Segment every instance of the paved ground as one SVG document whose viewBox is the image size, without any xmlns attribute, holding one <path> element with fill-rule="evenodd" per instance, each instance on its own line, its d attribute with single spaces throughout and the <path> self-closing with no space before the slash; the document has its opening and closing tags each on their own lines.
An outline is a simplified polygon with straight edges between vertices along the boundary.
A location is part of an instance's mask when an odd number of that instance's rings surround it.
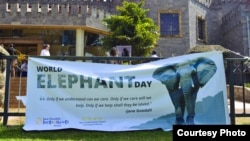
<svg viewBox="0 0 250 141">
<path fill-rule="evenodd" d="M 244 104 L 243 103 L 239 101 L 235 101 L 235 112 L 238 113 L 243 113 L 244 111 Z M 245 113 L 250 113 L 250 103 L 245 103 Z M 228 107 L 230 111 L 230 104 Z"/>
</svg>

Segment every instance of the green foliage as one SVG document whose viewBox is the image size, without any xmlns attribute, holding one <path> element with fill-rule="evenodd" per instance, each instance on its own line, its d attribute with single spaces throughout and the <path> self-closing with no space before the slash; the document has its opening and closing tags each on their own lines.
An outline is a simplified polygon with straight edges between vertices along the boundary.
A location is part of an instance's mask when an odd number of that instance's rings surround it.
<svg viewBox="0 0 250 141">
<path fill-rule="evenodd" d="M 250 88 L 250 83 L 245 83 L 245 87 L 246 87 Z"/>
<path fill-rule="evenodd" d="M 112 15 L 107 17 L 103 19 L 104 24 L 106 25 L 109 30 L 110 34 L 107 36 L 103 38 L 104 43 L 104 47 L 109 50 L 111 47 L 119 45 L 131 45 L 132 47 L 132 56 L 146 56 L 150 54 L 150 53 L 155 47 L 159 38 L 159 30 L 157 25 L 155 25 L 153 20 L 146 15 L 149 10 L 148 9 L 144 9 L 143 7 L 145 3 L 144 1 L 139 2 L 139 3 L 123 1 L 122 6 L 117 6 L 116 9 L 118 13 L 118 15 Z"/>
</svg>

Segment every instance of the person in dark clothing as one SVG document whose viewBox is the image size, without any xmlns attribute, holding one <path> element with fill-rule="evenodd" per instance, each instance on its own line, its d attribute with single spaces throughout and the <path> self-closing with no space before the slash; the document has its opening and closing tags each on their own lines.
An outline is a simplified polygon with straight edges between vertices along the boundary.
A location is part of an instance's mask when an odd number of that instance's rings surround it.
<svg viewBox="0 0 250 141">
<path fill-rule="evenodd" d="M 8 51 L 10 55 L 15 55 L 15 51 L 16 52 L 14 48 L 14 45 L 12 44 L 10 44 L 7 50 Z"/>
<path fill-rule="evenodd" d="M 130 55 L 129 50 L 127 48 L 123 48 L 122 57 L 129 57 Z M 129 64 L 130 62 L 126 60 L 121 62 L 123 63 L 121 64 Z"/>
<path fill-rule="evenodd" d="M 127 48 L 123 48 L 122 56 L 130 56 L 129 53 L 128 49 Z"/>
<path fill-rule="evenodd" d="M 12 60 L 11 61 L 11 76 L 14 77 L 16 76 L 16 70 L 15 72 L 17 61 L 18 60 L 14 59 Z M 10 44 L 7 50 L 10 55 L 16 55 L 16 51 L 13 44 Z"/>
</svg>

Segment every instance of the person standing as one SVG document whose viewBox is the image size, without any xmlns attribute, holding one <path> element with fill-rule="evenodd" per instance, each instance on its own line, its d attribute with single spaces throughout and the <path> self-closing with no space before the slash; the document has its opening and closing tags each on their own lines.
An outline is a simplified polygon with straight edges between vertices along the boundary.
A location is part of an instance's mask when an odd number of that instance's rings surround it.
<svg viewBox="0 0 250 141">
<path fill-rule="evenodd" d="M 123 48 L 122 56 L 128 56 L 129 57 L 130 56 L 129 51 L 127 48 Z"/>
<path fill-rule="evenodd" d="M 45 44 L 44 48 L 41 50 L 40 56 L 50 56 L 50 44 Z"/>
<path fill-rule="evenodd" d="M 23 77 L 27 77 L 28 64 L 28 60 L 24 60 L 24 61 L 21 66 L 21 76 Z"/>
<path fill-rule="evenodd" d="M 17 60 L 16 59 L 12 59 L 11 62 L 11 67 L 10 65 L 11 72 L 11 76 L 14 77 L 16 76 L 16 72 Z M 10 56 L 11 55 L 17 55 L 17 53 L 14 47 L 14 44 L 9 44 L 9 46 L 7 50 Z"/>
<path fill-rule="evenodd" d="M 153 52 L 152 50 L 151 57 L 158 57 L 157 53 L 155 50 Z"/>
<path fill-rule="evenodd" d="M 9 46 L 7 50 L 8 51 L 10 55 L 16 55 L 16 50 L 15 52 L 14 44 L 9 44 Z"/>
<path fill-rule="evenodd" d="M 109 53 L 110 55 L 110 57 L 118 57 L 118 51 L 116 47 L 112 47 Z M 110 60 L 110 63 L 113 64 L 120 64 L 118 60 Z"/>
<path fill-rule="evenodd" d="M 128 49 L 127 48 L 123 48 L 122 57 L 130 57 L 130 54 Z M 122 64 L 123 64 L 127 65 L 131 63 L 127 60 L 123 61 L 122 60 Z"/>
</svg>

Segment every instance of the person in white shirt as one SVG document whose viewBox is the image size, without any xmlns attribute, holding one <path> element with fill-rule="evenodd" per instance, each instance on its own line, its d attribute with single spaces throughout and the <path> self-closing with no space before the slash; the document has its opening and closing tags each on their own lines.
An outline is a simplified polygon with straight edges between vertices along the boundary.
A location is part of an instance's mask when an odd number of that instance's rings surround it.
<svg viewBox="0 0 250 141">
<path fill-rule="evenodd" d="M 50 50 L 49 52 L 50 48 L 50 45 L 48 44 L 47 43 L 41 51 L 40 56 L 50 56 Z"/>
<path fill-rule="evenodd" d="M 157 51 L 152 51 L 151 56 L 152 57 L 158 57 L 157 53 L 155 52 Z"/>
<path fill-rule="evenodd" d="M 28 60 L 26 60 L 22 63 L 21 68 L 21 73 L 23 77 L 26 77 L 27 76 L 28 64 Z"/>
</svg>

